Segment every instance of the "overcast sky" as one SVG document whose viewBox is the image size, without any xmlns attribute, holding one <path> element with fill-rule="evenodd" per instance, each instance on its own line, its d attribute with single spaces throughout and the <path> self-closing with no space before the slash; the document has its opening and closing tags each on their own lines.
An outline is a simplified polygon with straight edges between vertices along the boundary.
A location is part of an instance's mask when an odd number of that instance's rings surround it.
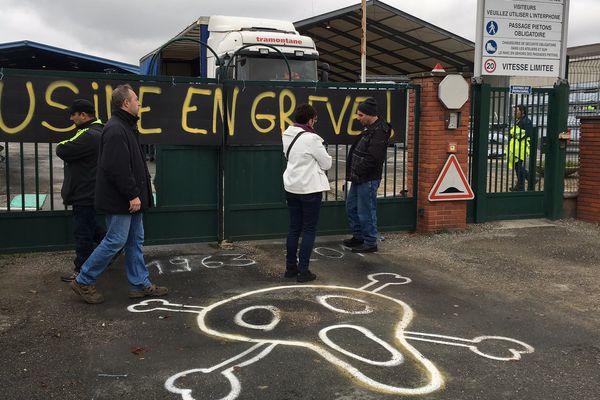
<svg viewBox="0 0 600 400">
<path fill-rule="evenodd" d="M 124 1 L 108 0 L 49 0 L 0 0 L 0 43 L 28 40 L 136 65 L 141 57 L 169 40 L 200 16 L 229 15 L 272 18 L 296 21 L 322 14 L 344 7 L 360 3 L 360 0 L 133 0 Z M 398 9 L 470 40 L 475 41 L 476 0 L 385 0 L 384 2 Z M 598 26 L 600 15 L 600 0 L 573 0 L 570 9 L 568 46 L 573 46 L 596 43 L 600 43 L 600 30 Z"/>
</svg>

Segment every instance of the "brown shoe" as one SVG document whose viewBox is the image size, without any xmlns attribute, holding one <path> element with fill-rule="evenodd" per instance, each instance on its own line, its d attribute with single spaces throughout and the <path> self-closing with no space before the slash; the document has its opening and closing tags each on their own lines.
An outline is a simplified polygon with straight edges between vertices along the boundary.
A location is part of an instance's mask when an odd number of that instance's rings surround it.
<svg viewBox="0 0 600 400">
<path fill-rule="evenodd" d="M 158 286 L 154 284 L 149 285 L 151 286 L 146 287 L 142 290 L 130 290 L 128 296 L 132 299 L 136 298 L 151 297 L 158 297 L 167 295 L 169 291 L 167 287 Z"/>
<path fill-rule="evenodd" d="M 70 284 L 71 289 L 77 294 L 82 297 L 84 301 L 90 304 L 96 304 L 104 302 L 104 297 L 100 293 L 96 291 L 95 285 L 83 285 L 79 284 L 75 279 Z"/>
<path fill-rule="evenodd" d="M 60 280 L 64 282 L 72 282 L 78 276 L 78 272 L 73 272 L 65 274 L 64 274 L 60 276 Z"/>
</svg>

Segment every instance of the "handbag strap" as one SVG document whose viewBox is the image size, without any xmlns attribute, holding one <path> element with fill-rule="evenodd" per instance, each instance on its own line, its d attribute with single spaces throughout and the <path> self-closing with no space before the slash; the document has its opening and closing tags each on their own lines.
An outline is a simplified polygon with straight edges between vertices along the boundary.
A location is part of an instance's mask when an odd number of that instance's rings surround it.
<svg viewBox="0 0 600 400">
<path fill-rule="evenodd" d="M 290 144 L 287 150 L 286 155 L 286 159 L 289 159 L 289 155 L 292 148 L 294 144 L 297 140 L 303 133 L 308 132 L 306 131 L 300 131 L 294 138 Z"/>
</svg>

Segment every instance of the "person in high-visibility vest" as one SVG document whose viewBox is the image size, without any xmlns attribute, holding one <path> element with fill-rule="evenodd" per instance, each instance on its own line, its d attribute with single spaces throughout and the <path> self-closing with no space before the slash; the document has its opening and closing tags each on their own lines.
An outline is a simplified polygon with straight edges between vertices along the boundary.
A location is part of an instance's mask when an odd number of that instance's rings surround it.
<svg viewBox="0 0 600 400">
<path fill-rule="evenodd" d="M 64 178 L 61 190 L 61 194 L 64 204 L 72 207 L 75 247 L 74 271 L 61 275 L 60 280 L 70 282 L 74 280 L 83 264 L 94 250 L 94 244 L 100 242 L 104 237 L 106 232 L 105 228 L 96 222 L 96 212 L 94 206 L 96 175 L 101 133 L 104 125 L 96 116 L 95 106 L 89 101 L 84 99 L 76 99 L 69 109 L 70 120 L 74 123 L 77 128 L 75 135 L 69 139 L 59 142 L 56 148 L 56 155 L 64 161 Z"/>
<path fill-rule="evenodd" d="M 515 123 L 509 131 L 510 137 L 506 151 L 508 168 L 514 170 L 516 175 L 517 181 L 516 185 L 510 188 L 511 191 L 525 191 L 525 180 L 529 180 L 529 173 L 526 168 L 526 161 L 530 153 L 530 146 L 531 136 L 533 128 L 531 120 L 527 116 L 527 111 L 524 105 L 519 105 L 514 107 L 515 115 Z"/>
</svg>

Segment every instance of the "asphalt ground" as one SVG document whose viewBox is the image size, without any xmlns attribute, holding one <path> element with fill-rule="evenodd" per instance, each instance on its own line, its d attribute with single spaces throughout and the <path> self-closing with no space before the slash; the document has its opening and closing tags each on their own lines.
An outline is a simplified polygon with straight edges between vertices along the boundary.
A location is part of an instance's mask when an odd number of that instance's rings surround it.
<svg viewBox="0 0 600 400">
<path fill-rule="evenodd" d="M 600 397 L 600 227 L 571 220 L 553 222 L 536 220 L 472 225 L 464 232 L 425 236 L 406 233 L 386 233 L 378 253 L 357 255 L 340 246 L 341 237 L 319 237 L 310 267 L 319 278 L 305 285 L 283 277 L 284 241 L 239 242 L 226 250 L 211 244 L 147 247 L 146 258 L 153 281 L 172 290 L 166 298 L 128 300 L 123 257 L 99 279 L 98 288 L 106 297 L 105 304 L 86 305 L 58 277 L 70 268 L 71 252 L 37 253 L 0 256 L 0 386 L 2 399 L 372 399 L 595 399 Z"/>
</svg>

